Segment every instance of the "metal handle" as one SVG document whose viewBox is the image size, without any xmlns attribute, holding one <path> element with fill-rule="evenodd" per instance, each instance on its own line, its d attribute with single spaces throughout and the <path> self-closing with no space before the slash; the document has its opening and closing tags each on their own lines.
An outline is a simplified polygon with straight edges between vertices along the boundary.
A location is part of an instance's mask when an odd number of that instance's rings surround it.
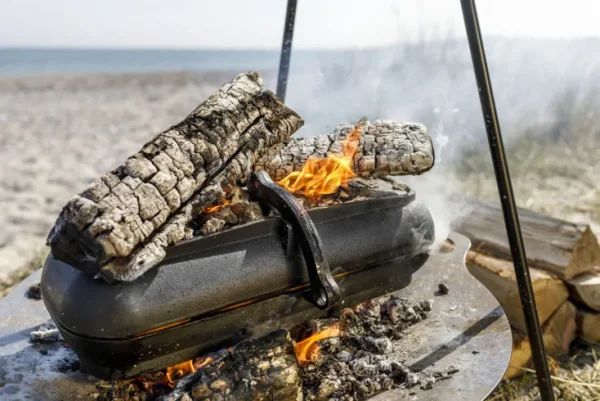
<svg viewBox="0 0 600 401">
<path fill-rule="evenodd" d="M 331 309 L 339 306 L 341 299 L 340 289 L 332 275 L 327 261 L 324 256 L 322 242 L 314 224 L 306 211 L 295 197 L 283 188 L 272 181 L 268 174 L 264 171 L 257 171 L 250 174 L 247 181 L 248 191 L 252 199 L 265 203 L 277 210 L 285 221 L 291 224 L 302 251 L 309 275 L 314 303 L 321 309 Z"/>
</svg>

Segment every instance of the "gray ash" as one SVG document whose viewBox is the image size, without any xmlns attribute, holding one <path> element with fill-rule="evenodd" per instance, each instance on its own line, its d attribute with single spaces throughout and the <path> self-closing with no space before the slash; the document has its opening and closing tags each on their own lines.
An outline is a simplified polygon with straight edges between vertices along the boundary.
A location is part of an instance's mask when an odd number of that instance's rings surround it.
<svg viewBox="0 0 600 401">
<path fill-rule="evenodd" d="M 36 343 L 49 343 L 53 342 L 62 341 L 62 337 L 56 326 L 56 324 L 50 319 L 31 332 L 30 333 L 30 341 Z"/>
<path fill-rule="evenodd" d="M 402 337 L 407 328 L 427 318 L 427 313 L 432 307 L 431 300 L 414 304 L 405 299 L 396 297 L 388 297 L 364 303 L 356 307 L 342 310 L 340 326 L 343 336 L 320 341 L 321 354 L 311 363 L 302 368 L 301 374 L 305 401 L 314 400 L 342 400 L 346 401 L 363 400 L 379 392 L 396 388 L 412 387 L 418 385 L 423 389 L 430 389 L 437 381 L 445 379 L 458 370 L 452 367 L 442 371 L 427 374 L 411 372 L 404 362 L 394 355 L 394 341 Z M 312 323 L 316 327 L 320 324 Z"/>
</svg>

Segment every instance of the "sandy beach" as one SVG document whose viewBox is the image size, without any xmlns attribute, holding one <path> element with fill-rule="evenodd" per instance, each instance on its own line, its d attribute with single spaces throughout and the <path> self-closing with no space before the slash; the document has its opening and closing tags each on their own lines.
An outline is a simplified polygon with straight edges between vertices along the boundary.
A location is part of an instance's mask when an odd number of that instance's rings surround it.
<svg viewBox="0 0 600 401">
<path fill-rule="evenodd" d="M 115 167 L 157 133 L 176 123 L 225 82 L 237 73 L 162 73 L 29 77 L 0 77 L 0 228 L 0 292 L 28 271 L 26 266 L 44 250 L 46 236 L 62 207 L 71 196 L 85 188 L 93 179 Z"/>
</svg>

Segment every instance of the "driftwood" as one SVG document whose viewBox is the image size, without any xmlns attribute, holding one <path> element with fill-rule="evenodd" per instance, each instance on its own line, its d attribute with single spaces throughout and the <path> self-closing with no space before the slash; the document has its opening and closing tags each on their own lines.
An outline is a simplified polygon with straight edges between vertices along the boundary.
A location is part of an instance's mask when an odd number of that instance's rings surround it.
<svg viewBox="0 0 600 401">
<path fill-rule="evenodd" d="M 296 401 L 302 398 L 302 389 L 300 381 L 300 375 L 293 344 L 289 332 L 283 330 L 279 330 L 261 338 L 248 340 L 238 344 L 229 351 L 224 352 L 211 363 L 192 374 L 180 380 L 171 394 L 160 398 L 160 401 L 200 401 L 218 400 L 222 401 L 245 400 L 251 401 L 258 400 Z"/>
<path fill-rule="evenodd" d="M 576 224 L 553 218 L 543 214 L 524 209 L 519 209 L 518 213 L 528 260 L 531 265 L 549 272 L 564 280 L 568 280 L 576 276 L 592 270 L 600 263 L 600 247 L 596 237 L 587 225 Z M 507 258 L 511 256 L 501 208 L 496 202 L 490 202 L 473 200 L 469 203 L 472 208 L 469 214 L 452 225 L 454 230 L 465 235 L 471 239 L 474 249 L 497 256 Z"/>
<path fill-rule="evenodd" d="M 166 247 L 190 235 L 191 231 L 187 225 L 195 213 L 213 204 L 238 180 L 244 178 L 251 166 L 270 148 L 279 146 L 303 125 L 303 120 L 268 91 L 262 91 L 263 79 L 256 73 L 240 74 L 200 105 L 180 123 L 159 134 L 122 165 L 99 179 L 83 192 L 71 199 L 63 209 L 48 237 L 48 242 L 55 257 L 92 274 L 100 273 L 108 279 L 119 280 L 133 280 L 163 259 Z"/>
<path fill-rule="evenodd" d="M 600 268 L 597 267 L 593 272 L 582 275 L 572 279 L 567 282 L 567 285 L 571 293 L 571 296 L 577 301 L 585 305 L 595 311 L 600 313 Z M 596 329 L 600 333 L 600 324 Z"/>
<path fill-rule="evenodd" d="M 505 312 L 511 326 L 522 333 L 527 333 L 526 325 L 524 319 L 513 266 L 511 262 L 483 255 L 473 251 L 468 251 L 467 260 L 470 273 L 489 289 L 501 305 Z M 545 272 L 535 268 L 530 268 L 530 273 L 540 324 L 544 324 L 567 299 L 569 294 L 564 282 Z"/>
<path fill-rule="evenodd" d="M 571 302 L 565 301 L 542 327 L 543 337 L 543 342 L 548 356 L 557 358 L 567 354 L 571 343 L 575 339 L 576 327 L 575 319 L 576 315 L 576 308 Z M 508 368 L 503 378 L 508 379 L 516 377 L 524 372 L 517 367 L 525 367 L 530 365 L 531 361 L 531 349 L 528 337 L 524 335 L 519 335 L 514 338 L 512 353 Z"/>
<path fill-rule="evenodd" d="M 596 312 L 584 307 L 580 307 L 577 311 L 577 332 L 578 336 L 589 343 L 600 344 L 600 313 Z"/>
<path fill-rule="evenodd" d="M 409 123 L 385 120 L 380 120 L 373 123 L 366 122 L 365 128 L 359 137 L 357 150 L 353 158 L 353 170 L 356 175 L 364 177 L 378 175 L 382 176 L 393 175 L 415 175 L 423 173 L 431 169 L 434 164 L 434 151 L 431 139 L 424 124 Z M 342 124 L 337 127 L 332 134 L 306 138 L 293 139 L 282 149 L 270 149 L 260 161 L 255 164 L 255 169 L 265 169 L 273 179 L 280 180 L 292 172 L 300 170 L 309 157 L 326 158 L 330 153 L 337 154 L 342 153 L 342 146 L 348 135 L 353 129 L 354 125 Z"/>
</svg>

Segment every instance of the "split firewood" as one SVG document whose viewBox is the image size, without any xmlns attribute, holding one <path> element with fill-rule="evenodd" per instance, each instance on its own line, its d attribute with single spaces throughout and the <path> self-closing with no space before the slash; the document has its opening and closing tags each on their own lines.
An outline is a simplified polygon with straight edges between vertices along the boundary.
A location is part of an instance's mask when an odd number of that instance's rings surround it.
<svg viewBox="0 0 600 401">
<path fill-rule="evenodd" d="M 584 340 L 590 343 L 600 344 L 600 313 L 589 309 L 584 307 L 579 307 L 577 311 L 577 335 Z"/>
<path fill-rule="evenodd" d="M 548 271 L 562 280 L 569 280 L 576 276 L 591 271 L 600 264 L 600 244 L 588 225 L 576 224 L 557 219 L 543 214 L 519 208 L 518 212 L 529 265 Z M 473 248 L 485 253 L 504 258 L 511 257 L 501 206 L 495 202 L 470 200 L 469 205 L 471 209 L 467 215 L 457 221 L 452 225 L 454 230 L 469 237 L 473 244 Z"/>
<path fill-rule="evenodd" d="M 472 275 L 488 288 L 502 306 L 512 327 L 521 332 L 527 332 L 522 310 L 518 288 L 512 262 L 498 259 L 468 250 L 467 257 L 468 268 Z M 544 324 L 567 299 L 569 294 L 564 282 L 541 270 L 534 268 L 530 268 L 530 273 L 540 324 Z"/>
<path fill-rule="evenodd" d="M 593 272 L 587 273 L 572 279 L 567 282 L 567 285 L 571 293 L 571 295 L 574 299 L 595 311 L 600 313 L 600 268 L 597 267 Z M 600 333 L 600 326 L 598 326 L 598 330 Z"/>
<path fill-rule="evenodd" d="M 164 248 L 192 234 L 188 225 L 194 214 L 213 204 L 240 179 L 244 178 L 252 166 L 268 149 L 280 147 L 303 123 L 303 119 L 284 105 L 271 91 L 261 91 L 264 82 L 257 72 L 239 75 L 200 105 L 182 121 L 155 137 L 122 165 L 99 179 L 84 191 L 70 200 L 63 209 L 48 237 L 48 242 L 55 257 L 92 274 L 101 273 L 104 277 L 114 280 L 133 280 L 161 261 L 165 254 Z"/>
<path fill-rule="evenodd" d="M 357 146 L 352 157 L 352 170 L 358 176 L 417 175 L 430 170 L 434 164 L 434 151 L 431 139 L 425 126 L 421 124 L 384 120 L 380 120 L 373 123 L 364 122 L 362 127 L 357 136 Z M 274 180 L 281 180 L 292 172 L 301 170 L 309 158 L 327 158 L 329 154 L 344 154 L 344 146 L 347 142 L 349 134 L 353 133 L 355 126 L 348 124 L 341 124 L 334 130 L 332 134 L 306 138 L 294 138 L 282 149 L 270 149 L 262 159 L 255 165 L 255 169 L 265 169 Z"/>
<path fill-rule="evenodd" d="M 542 327 L 543 341 L 547 355 L 556 358 L 563 356 L 568 354 L 570 345 L 575 338 L 576 330 L 576 325 L 575 321 L 576 313 L 576 308 L 570 301 L 565 301 Z M 523 370 L 517 368 L 529 367 L 531 363 L 531 347 L 528 337 L 524 334 L 518 334 L 514 336 L 512 355 L 510 359 L 509 366 L 503 378 L 510 379 L 518 376 L 522 374 Z"/>
<path fill-rule="evenodd" d="M 224 352 L 212 362 L 190 375 L 180 380 L 172 393 L 159 399 L 161 401 L 193 401 L 264 400 L 291 401 L 302 399 L 302 389 L 300 381 L 300 375 L 292 340 L 288 331 L 284 330 L 279 330 L 266 336 L 256 339 L 248 340 L 238 344 L 229 351 Z"/>
</svg>

